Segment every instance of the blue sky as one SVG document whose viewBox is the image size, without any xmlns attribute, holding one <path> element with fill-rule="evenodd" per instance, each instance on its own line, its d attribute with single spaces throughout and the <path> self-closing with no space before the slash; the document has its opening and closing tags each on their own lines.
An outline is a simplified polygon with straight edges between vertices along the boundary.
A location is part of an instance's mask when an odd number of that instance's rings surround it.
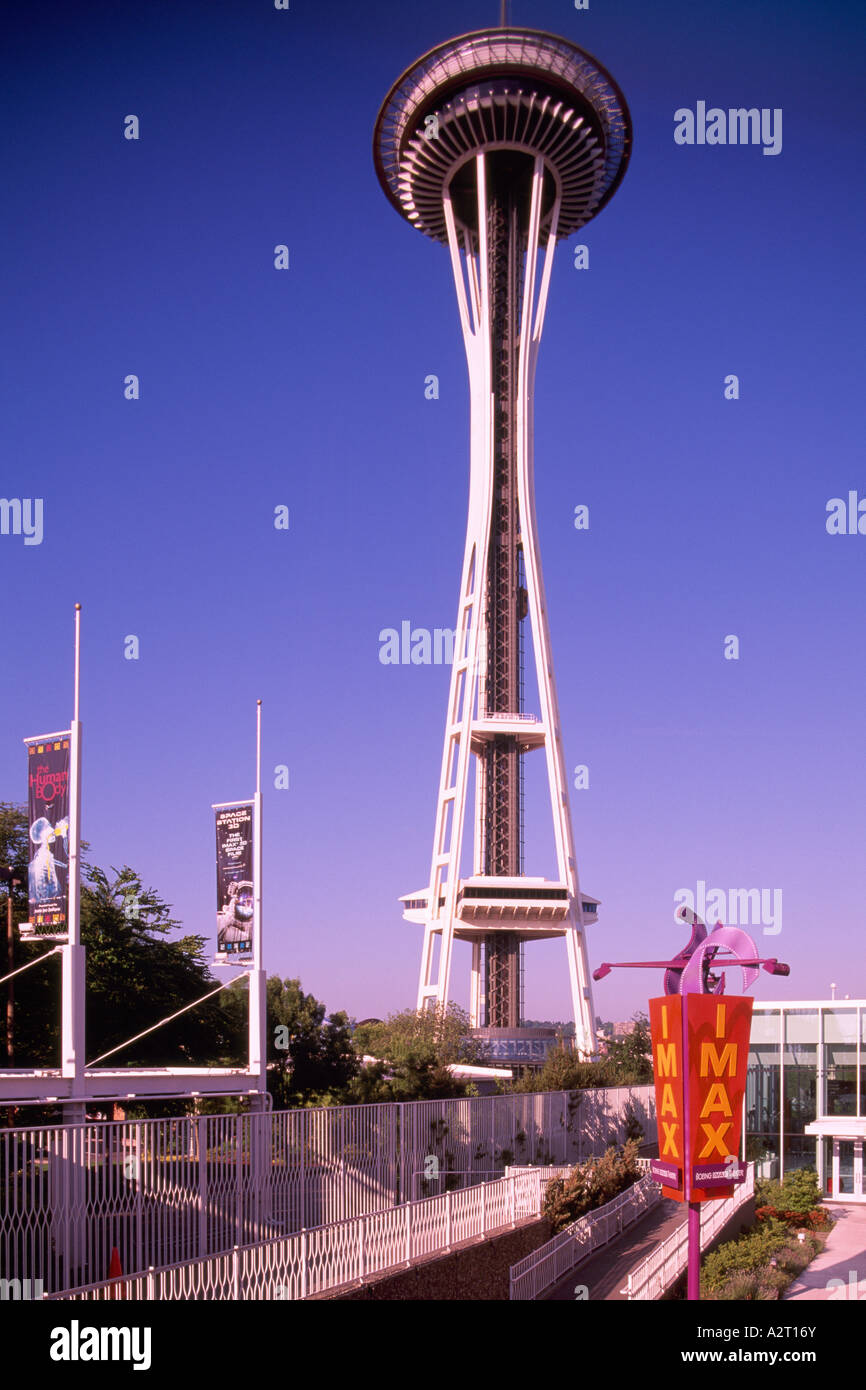
<svg viewBox="0 0 866 1390">
<path fill-rule="evenodd" d="M 266 965 L 359 1018 L 414 1003 L 422 931 L 402 921 L 397 897 L 427 881 L 449 670 L 443 666 L 385 666 L 378 659 L 382 628 L 454 626 L 468 479 L 468 387 L 447 254 L 403 223 L 380 192 L 371 158 L 372 125 L 390 83 L 429 46 L 497 19 L 496 3 L 264 3 L 151 3 L 141 6 L 43 4 L 14 10 L 2 89 L 6 207 L 1 233 L 5 351 L 2 369 L 2 496 L 44 499 L 43 544 L 0 535 L 0 572 L 7 626 L 2 663 L 0 800 L 25 796 L 24 736 L 61 727 L 70 717 L 73 602 L 83 603 L 84 832 L 96 863 L 134 866 L 192 931 L 215 935 L 212 804 L 253 791 L 255 699 L 264 700 Z M 630 169 L 608 208 L 558 251 L 536 385 L 536 479 L 539 527 L 568 767 L 589 765 L 590 787 L 571 795 L 581 885 L 604 903 L 590 940 L 590 961 L 651 958 L 682 946 L 672 895 L 698 886 L 782 891 L 782 930 L 758 941 L 792 964 L 791 980 L 759 984 L 758 997 L 864 996 L 863 606 L 866 536 L 828 536 L 826 502 L 866 486 L 862 449 L 862 22 L 853 3 L 650 4 L 514 0 L 513 21 L 563 34 L 600 59 L 627 95 L 636 133 Z M 783 150 L 675 145 L 674 111 L 697 104 L 783 110 Z M 527 951 L 527 1015 L 568 1016 L 564 947 L 552 942 Z M 617 972 L 596 988 L 597 1013 L 628 1018 L 661 978 Z M 553 872 L 549 826 L 539 815 L 527 830 L 527 871 Z M 468 1000 L 468 947 L 455 952 L 455 997 Z M 574 270 L 571 246 L 589 245 L 590 269 Z M 140 400 L 123 399 L 126 374 L 140 377 Z M 740 660 L 724 660 L 725 635 L 740 637 Z M 127 114 L 140 117 L 140 140 L 122 138 Z M 290 789 L 272 789 L 277 764 L 289 765 Z M 590 529 L 573 528 L 576 504 L 590 506 Z M 289 506 L 289 531 L 273 529 L 274 507 Z M 277 243 L 289 245 L 290 269 L 273 269 Z M 424 400 L 427 374 L 440 376 L 439 400 Z M 140 660 L 123 659 L 128 634 L 140 638 Z M 740 399 L 724 400 L 727 374 L 739 376 Z"/>
</svg>

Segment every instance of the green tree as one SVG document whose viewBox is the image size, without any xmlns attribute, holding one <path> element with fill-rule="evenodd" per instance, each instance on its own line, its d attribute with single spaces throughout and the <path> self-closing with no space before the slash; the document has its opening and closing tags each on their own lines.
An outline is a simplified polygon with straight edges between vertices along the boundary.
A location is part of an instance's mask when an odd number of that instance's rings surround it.
<svg viewBox="0 0 866 1390">
<path fill-rule="evenodd" d="M 632 1033 L 622 1038 L 613 1038 L 608 1041 L 606 1057 L 610 1079 L 605 1084 L 616 1086 L 650 1084 L 653 1079 L 651 1055 L 651 1039 L 648 1017 L 639 1011 L 633 1017 L 637 1026 Z"/>
<path fill-rule="evenodd" d="M 561 1044 L 551 1050 L 541 1068 L 526 1068 L 520 1077 L 507 1088 L 514 1093 L 577 1090 L 589 1087 L 611 1084 L 607 1079 L 610 1072 L 604 1059 L 594 1062 L 583 1060 L 574 1052 Z"/>
<path fill-rule="evenodd" d="M 391 1015 L 383 1022 L 357 1025 L 353 1039 L 354 1047 L 359 1056 L 370 1055 L 378 1060 L 366 1066 L 350 1089 L 351 1099 L 362 1102 L 462 1096 L 469 1094 L 466 1085 L 453 1077 L 448 1068 L 451 1063 L 475 1063 L 478 1059 L 478 1044 L 471 1038 L 469 1015 L 455 1003 L 450 1003 L 422 1013 L 409 1009 Z"/>
<path fill-rule="evenodd" d="M 604 1055 L 592 1061 L 583 1060 L 561 1041 L 551 1050 L 541 1069 L 525 1069 L 519 1079 L 503 1088 L 511 1092 L 541 1092 L 557 1090 L 576 1090 L 593 1087 L 611 1087 L 649 1084 L 653 1079 L 649 1025 L 646 1015 L 635 1014 L 637 1027 L 632 1034 L 620 1039 L 608 1039 Z"/>
<path fill-rule="evenodd" d="M 166 939 L 182 925 L 171 917 L 171 908 L 151 889 L 145 889 L 139 876 L 127 866 L 109 876 L 102 869 L 87 867 L 81 902 L 82 941 L 87 948 L 87 1058 L 96 1058 L 216 988 L 205 957 L 207 938 L 197 935 Z M 225 1016 L 216 996 L 119 1051 L 110 1062 L 119 1066 L 198 1065 L 240 1061 L 235 1021 Z"/>
<path fill-rule="evenodd" d="M 180 924 L 171 917 L 169 906 L 128 867 L 107 873 L 90 866 L 83 868 L 81 895 L 81 939 L 86 948 L 86 1057 L 90 1063 L 216 987 L 204 957 L 205 937 L 190 935 L 174 940 L 166 939 Z M 240 1061 L 239 1039 L 231 1017 L 224 1017 L 216 996 L 114 1054 L 109 1060 L 112 1066 L 206 1065 Z M 58 1065 L 60 1041 L 60 972 L 56 958 L 16 978 L 15 1061 L 18 1066 Z M 17 964 L 47 953 L 45 943 L 17 943 Z"/>
<path fill-rule="evenodd" d="M 12 803 L 0 802 L 0 866 L 11 866 L 15 876 L 26 888 L 27 880 L 28 852 L 28 819 L 25 807 Z"/>
<path fill-rule="evenodd" d="M 348 1087 L 359 1072 L 359 1064 L 353 1045 L 349 1019 L 343 1011 L 326 1017 L 326 1007 L 311 994 L 305 994 L 298 979 L 281 979 L 274 975 L 267 980 L 269 1086 L 276 1108 L 293 1108 L 301 1106 L 344 1103 Z"/>
<path fill-rule="evenodd" d="M 6 897 L 0 900 L 3 946 L 0 952 L 0 975 L 50 956 L 43 965 L 39 965 L 0 987 L 4 1022 L 10 986 L 14 996 L 14 1016 L 12 1065 L 19 1067 L 42 1065 L 60 1066 L 57 1014 L 60 1006 L 60 961 L 45 941 L 23 941 L 14 933 L 12 959 L 10 964 L 5 943 Z M 10 867 L 17 884 L 12 891 L 13 921 L 18 926 L 28 919 L 29 818 L 25 806 L 12 803 L 0 803 L 0 866 Z M 3 1057 L 8 1061 L 7 1038 L 4 1027 Z"/>
<path fill-rule="evenodd" d="M 42 954 L 44 949 L 25 948 L 18 944 L 17 933 L 13 933 L 13 952 L 8 952 L 6 929 L 7 900 L 13 898 L 13 923 L 25 922 L 28 915 L 28 820 L 24 807 L 5 801 L 0 803 L 0 869 L 4 872 L 0 886 L 0 970 L 0 977 Z M 21 1065 L 19 1048 L 15 1043 L 15 1024 L 21 1024 L 22 1010 L 19 1001 L 28 994 L 28 988 L 24 987 L 25 975 L 0 986 L 0 1016 L 3 1021 L 1 1025 L 0 1055 L 7 1066 Z M 18 1005 L 17 1012 L 13 1007 L 13 1016 L 8 1016 L 6 1005 L 11 996 Z M 43 984 L 49 967 L 45 971 L 37 969 L 35 974 L 42 974 Z"/>
</svg>

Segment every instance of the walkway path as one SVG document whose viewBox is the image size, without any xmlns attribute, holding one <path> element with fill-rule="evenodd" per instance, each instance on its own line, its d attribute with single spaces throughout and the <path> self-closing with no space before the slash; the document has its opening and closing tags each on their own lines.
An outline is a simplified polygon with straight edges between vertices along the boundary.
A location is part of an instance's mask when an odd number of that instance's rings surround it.
<svg viewBox="0 0 866 1390">
<path fill-rule="evenodd" d="M 807 1300 L 832 1299 L 837 1301 L 856 1299 L 866 1301 L 866 1206 L 841 1202 L 824 1203 L 836 1220 L 823 1251 L 789 1287 L 781 1298 L 789 1300 Z M 828 1288 L 829 1280 L 841 1281 Z"/>
<path fill-rule="evenodd" d="M 541 1301 L 574 1301 L 575 1286 L 586 1286 L 588 1301 L 618 1300 L 625 1301 L 621 1291 L 626 1285 L 629 1273 L 647 1258 L 654 1248 L 682 1225 L 687 1217 L 682 1203 L 665 1199 L 620 1237 L 598 1251 L 575 1269 L 555 1287 L 542 1297 Z"/>
</svg>

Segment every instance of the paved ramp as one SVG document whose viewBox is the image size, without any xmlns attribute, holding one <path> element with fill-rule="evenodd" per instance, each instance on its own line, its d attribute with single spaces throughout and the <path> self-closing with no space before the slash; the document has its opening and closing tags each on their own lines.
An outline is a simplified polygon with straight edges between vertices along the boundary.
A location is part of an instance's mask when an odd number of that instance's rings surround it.
<svg viewBox="0 0 866 1390">
<path fill-rule="evenodd" d="M 576 1285 L 586 1286 L 588 1301 L 624 1300 L 620 1290 L 626 1286 L 629 1273 L 647 1258 L 654 1248 L 685 1223 L 687 1214 L 683 1204 L 665 1199 L 618 1238 L 599 1250 L 576 1268 L 557 1285 L 541 1297 L 540 1301 L 574 1301 Z"/>
<path fill-rule="evenodd" d="M 782 1299 L 793 1300 L 863 1301 L 866 1297 L 866 1207 L 851 1203 L 846 1204 L 844 1199 L 823 1203 L 836 1222 L 829 1235 L 824 1250 L 801 1274 L 782 1295 Z"/>
</svg>

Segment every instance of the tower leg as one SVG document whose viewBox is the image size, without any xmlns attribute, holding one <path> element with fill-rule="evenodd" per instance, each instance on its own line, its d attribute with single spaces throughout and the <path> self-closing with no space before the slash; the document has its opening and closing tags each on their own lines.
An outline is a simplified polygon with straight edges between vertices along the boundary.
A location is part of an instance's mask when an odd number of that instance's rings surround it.
<svg viewBox="0 0 866 1390">
<path fill-rule="evenodd" d="M 435 992 L 435 987 L 432 975 L 432 971 L 436 931 L 432 923 L 428 922 L 425 928 L 419 983 L 417 1003 L 417 1010 L 420 1011 L 427 1007 L 427 1001 L 431 996 L 431 991 Z"/>
<path fill-rule="evenodd" d="M 585 947 L 581 931 L 573 926 L 567 931 L 566 941 L 573 1012 L 575 1024 L 575 1045 L 579 1052 L 587 1056 L 593 1055 L 597 1050 L 595 1042 L 595 1021 L 592 1015 L 592 1000 L 587 998 L 588 971 L 585 956 Z"/>
<path fill-rule="evenodd" d="M 481 943 L 476 941 L 472 945 L 472 958 L 470 988 L 470 1027 L 475 1028 L 480 1027 L 481 986 Z"/>
<path fill-rule="evenodd" d="M 490 528 L 489 471 L 484 464 L 489 457 L 492 425 L 489 348 L 490 300 L 486 220 L 481 230 L 480 274 L 470 281 L 467 295 L 452 207 L 446 198 L 445 208 L 457 295 L 471 380 L 471 456 L 469 512 L 457 628 L 457 641 L 453 661 L 432 860 L 419 1008 L 432 998 L 443 1006 L 448 1000 L 453 939 L 460 882 L 460 858 L 466 807 L 472 720 L 475 712 L 483 625 L 484 559 L 488 552 Z M 486 168 L 483 154 L 475 160 L 478 204 L 486 219 Z M 436 984 L 432 979 L 432 934 L 442 932 Z"/>
</svg>

